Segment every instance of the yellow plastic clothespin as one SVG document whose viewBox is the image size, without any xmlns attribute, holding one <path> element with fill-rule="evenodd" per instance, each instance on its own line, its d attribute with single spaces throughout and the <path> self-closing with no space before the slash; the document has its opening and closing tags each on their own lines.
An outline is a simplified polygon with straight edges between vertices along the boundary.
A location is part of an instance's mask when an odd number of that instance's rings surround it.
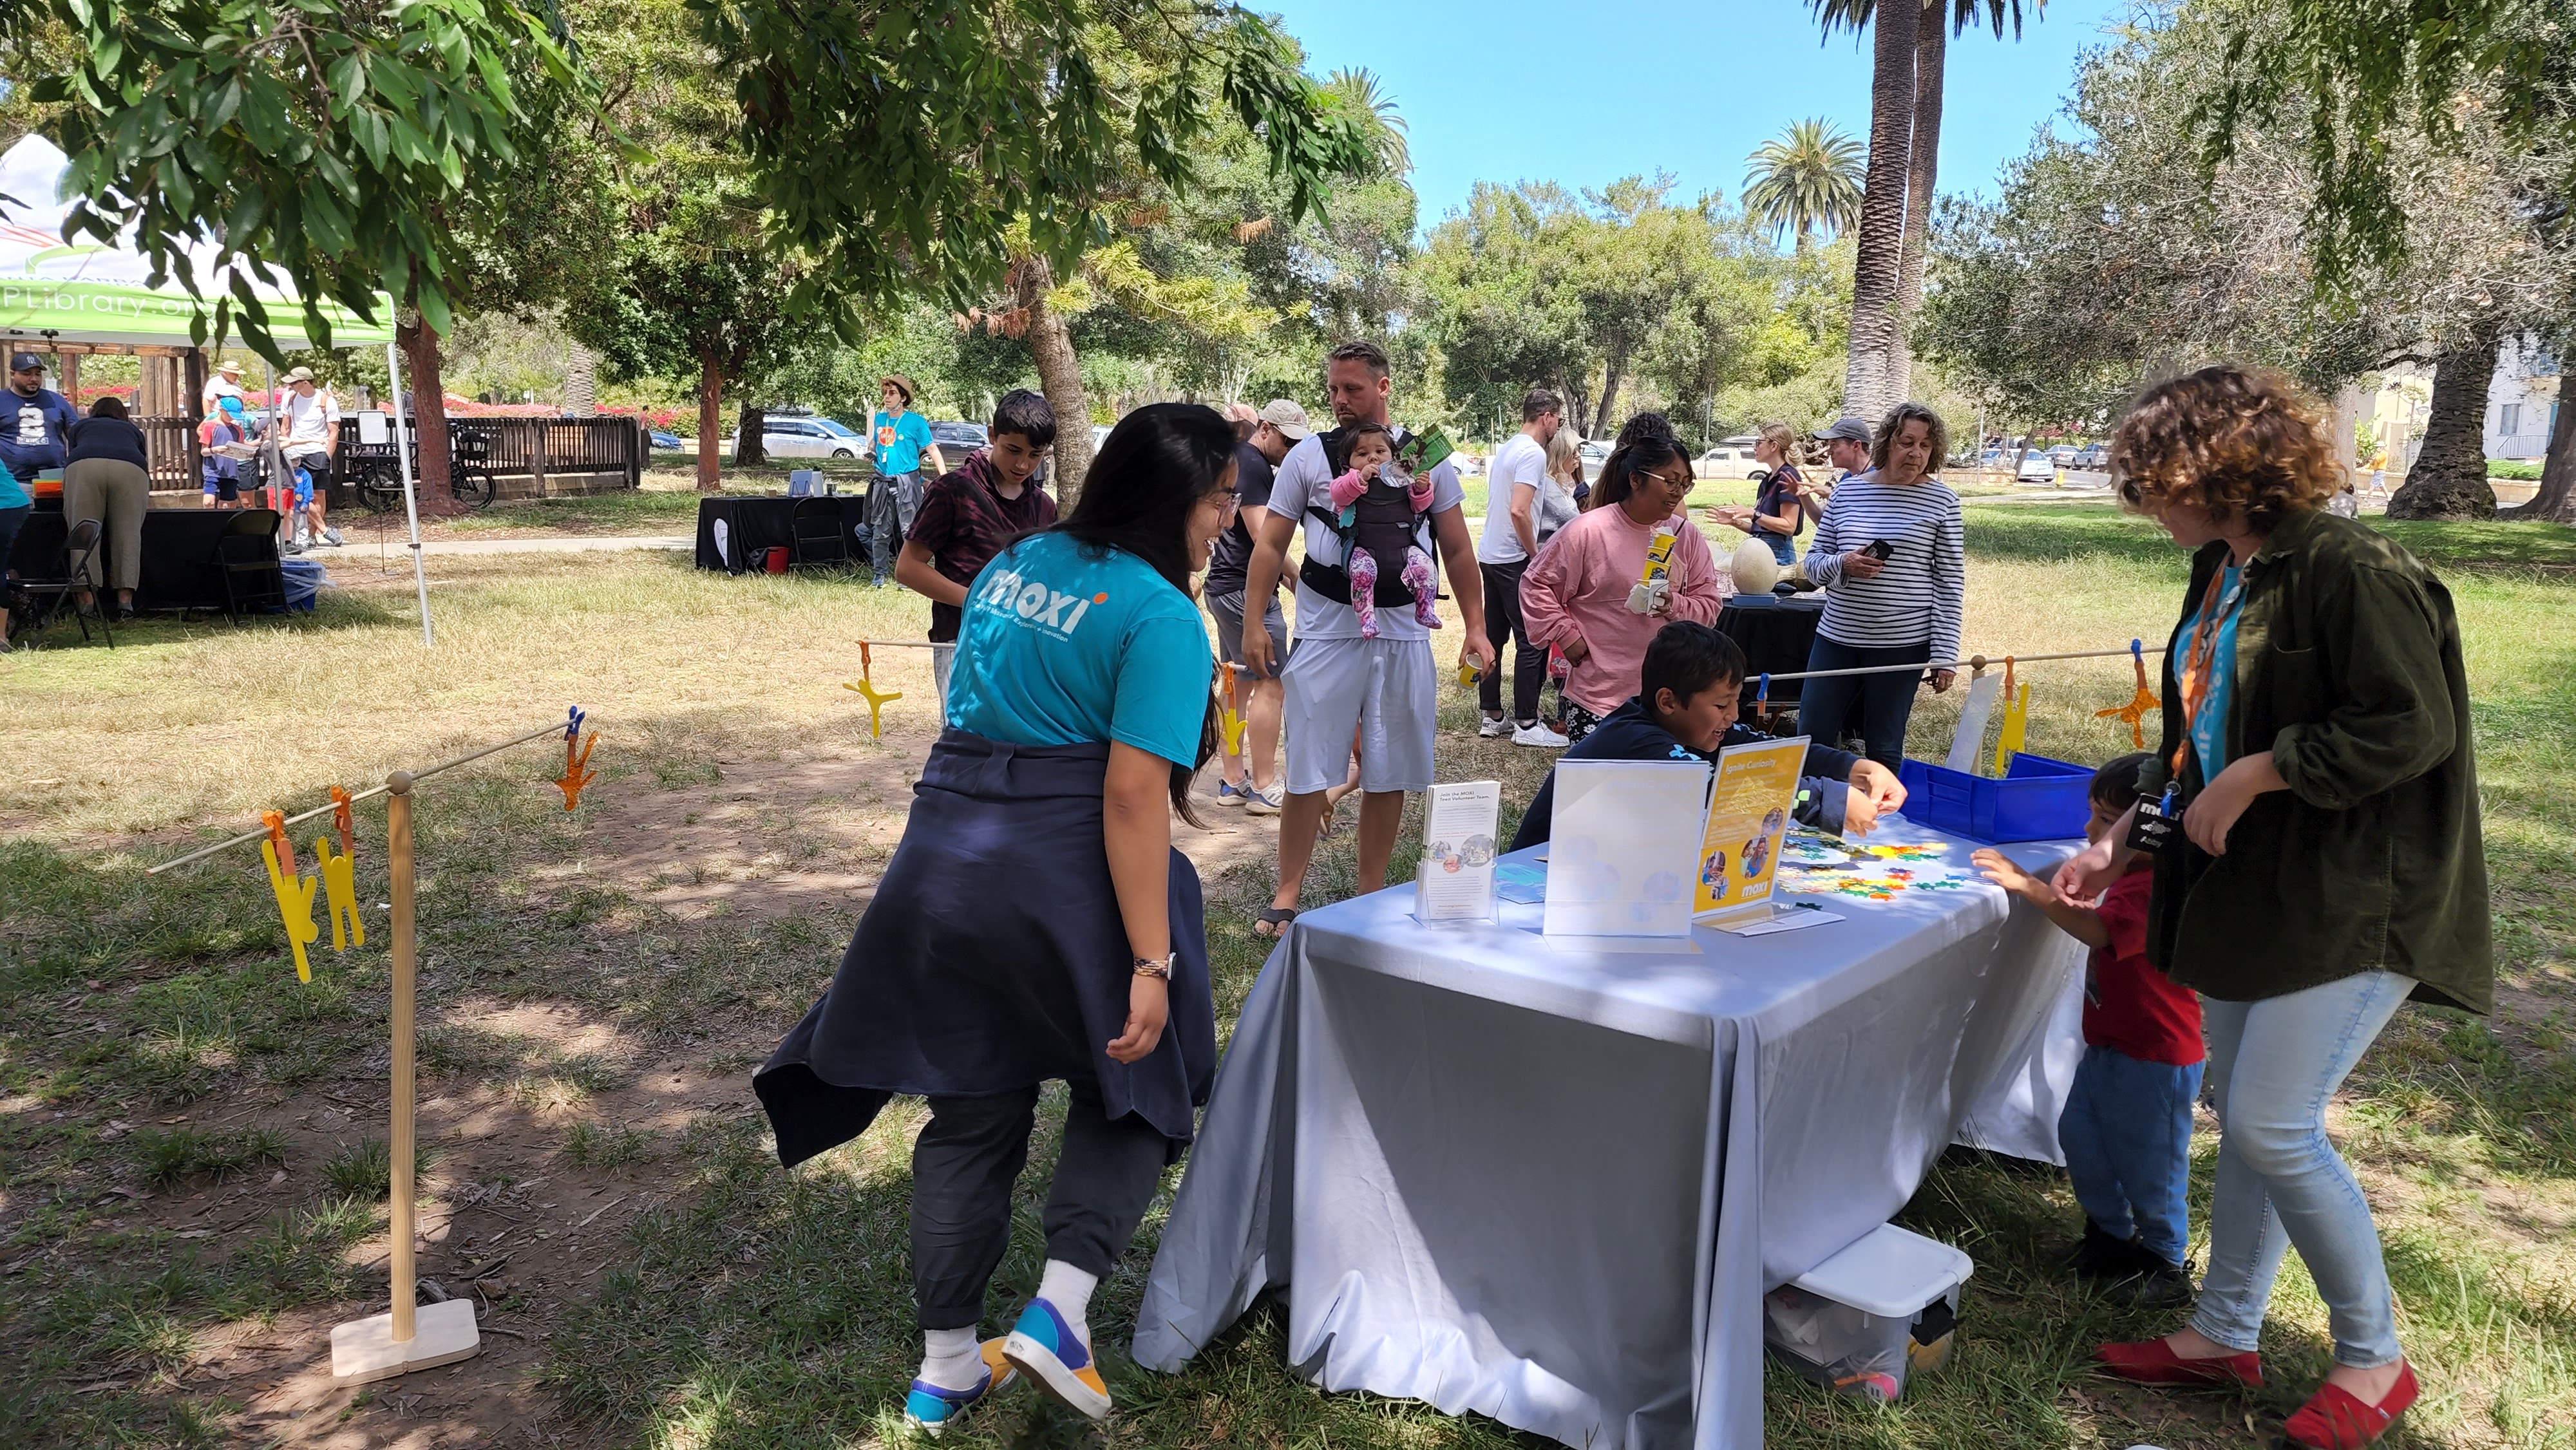
<svg viewBox="0 0 2576 1450">
<path fill-rule="evenodd" d="M 311 915 L 318 879 L 303 877 L 296 873 L 292 847 L 285 834 L 282 812 L 272 810 L 261 813 L 270 836 L 260 844 L 270 881 L 290 944 L 299 982 L 311 982 L 311 971 L 305 948 L 318 940 L 319 930 Z"/>
<path fill-rule="evenodd" d="M 1993 774 L 1999 778 L 2005 776 L 2012 758 L 2025 748 L 2030 685 L 2023 681 L 2016 696 L 2014 658 L 2006 656 L 2003 688 L 2004 712 L 1993 762 Z"/>
<path fill-rule="evenodd" d="M 329 836 L 317 837 L 315 845 L 319 871 L 331 924 L 335 952 L 344 952 L 351 946 L 365 946 L 365 934 L 355 898 L 353 828 L 350 793 L 344 787 L 334 786 L 330 792 L 334 805 L 334 822 L 341 849 L 336 856 L 331 852 Z"/>
<path fill-rule="evenodd" d="M 1221 666 L 1222 680 L 1217 702 L 1218 724 L 1224 755 L 1241 756 L 1247 723 L 1233 705 L 1237 667 L 1229 662 Z"/>
<path fill-rule="evenodd" d="M 2160 708 L 2161 702 L 2150 688 L 2143 660 L 2143 641 L 2133 638 L 2132 653 L 2136 684 L 2135 694 L 2125 705 L 2095 712 L 2096 718 L 2118 718 L 2130 724 L 2133 735 L 2133 749 L 2144 749 L 2143 720 L 2148 712 Z"/>
<path fill-rule="evenodd" d="M 882 691 L 874 687 L 871 676 L 872 664 L 869 643 L 861 640 L 859 647 L 862 664 L 862 679 L 858 682 L 845 682 L 845 689 L 860 693 L 867 701 L 871 715 L 871 740 L 881 739 L 881 713 L 883 705 L 904 697 L 900 691 Z"/>
</svg>

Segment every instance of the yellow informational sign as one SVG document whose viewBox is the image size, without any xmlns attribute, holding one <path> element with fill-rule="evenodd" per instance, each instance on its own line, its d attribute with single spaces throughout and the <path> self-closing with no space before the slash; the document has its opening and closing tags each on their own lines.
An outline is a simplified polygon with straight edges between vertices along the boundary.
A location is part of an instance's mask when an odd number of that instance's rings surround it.
<svg viewBox="0 0 2576 1450">
<path fill-rule="evenodd" d="M 1767 903 L 1773 889 L 1781 845 L 1795 801 L 1808 738 L 1800 738 L 1740 746 L 1720 753 L 1700 857 L 1693 916 L 1731 912 Z"/>
</svg>

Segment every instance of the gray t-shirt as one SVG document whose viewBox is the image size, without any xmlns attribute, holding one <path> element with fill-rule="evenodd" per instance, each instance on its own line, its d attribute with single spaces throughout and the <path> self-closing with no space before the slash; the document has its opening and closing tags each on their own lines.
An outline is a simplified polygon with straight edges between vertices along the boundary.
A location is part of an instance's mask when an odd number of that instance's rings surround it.
<svg viewBox="0 0 2576 1450">
<path fill-rule="evenodd" d="M 1476 555 L 1481 564 L 1506 565 L 1525 561 L 1528 557 L 1511 516 L 1511 503 L 1517 487 L 1525 485 L 1542 493 L 1546 477 L 1546 450 L 1525 433 L 1516 433 L 1496 450 L 1489 468 L 1486 515 Z M 1538 499 L 1534 493 L 1532 505 L 1533 535 L 1537 532 Z"/>
<path fill-rule="evenodd" d="M 1276 470 L 1269 508 L 1298 519 L 1303 530 L 1306 557 L 1329 566 L 1341 564 L 1341 544 L 1337 533 L 1307 512 L 1310 506 L 1330 511 L 1331 475 L 1320 433 L 1297 443 Z M 1359 621 L 1351 607 L 1318 594 L 1300 582 L 1296 591 L 1296 637 L 1301 638 L 1360 638 Z M 1376 616 L 1380 639 L 1427 640 L 1430 631 L 1415 618 L 1411 608 L 1380 607 Z M 1464 501 L 1454 464 L 1445 460 L 1431 472 L 1433 487 L 1432 515 L 1459 509 Z"/>
</svg>

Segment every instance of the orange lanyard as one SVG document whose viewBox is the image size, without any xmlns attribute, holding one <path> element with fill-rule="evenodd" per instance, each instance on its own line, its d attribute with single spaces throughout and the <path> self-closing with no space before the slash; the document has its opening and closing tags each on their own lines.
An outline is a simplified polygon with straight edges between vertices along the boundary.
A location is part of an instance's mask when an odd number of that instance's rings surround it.
<svg viewBox="0 0 2576 1450">
<path fill-rule="evenodd" d="M 2223 568 L 2213 574 L 2205 593 L 2190 645 L 2187 650 L 2181 676 L 2182 736 L 2170 761 L 2174 780 L 2179 781 L 2199 712 L 2208 697 L 2219 625 L 2226 613 L 2232 611 L 2243 591 L 2243 573 L 2239 570 L 2238 585 L 2223 601 L 2219 594 L 2227 571 Z"/>
</svg>

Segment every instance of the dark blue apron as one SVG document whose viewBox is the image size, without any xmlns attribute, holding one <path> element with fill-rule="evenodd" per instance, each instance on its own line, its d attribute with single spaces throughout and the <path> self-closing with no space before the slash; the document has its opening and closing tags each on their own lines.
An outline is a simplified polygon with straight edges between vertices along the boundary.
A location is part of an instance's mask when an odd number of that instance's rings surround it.
<svg viewBox="0 0 2576 1450">
<path fill-rule="evenodd" d="M 1174 1157 L 1193 1135 L 1195 1107 L 1206 1102 L 1217 1059 L 1199 877 L 1187 857 L 1172 851 L 1169 897 L 1173 965 L 1167 1025 L 1154 1051 L 1139 1063 L 1117 1064 L 1102 1049 L 1125 1031 L 1133 961 L 1104 854 L 1102 800 L 1108 745 L 1016 746 L 949 727 L 928 756 L 903 837 L 831 985 L 753 1078 L 774 1127 L 781 1161 L 790 1166 L 859 1135 L 894 1094 L 982 1096 L 1020 1089 L 1052 1079 L 1094 1078 L 1111 1121 L 1135 1113 L 1174 1142 Z"/>
</svg>

